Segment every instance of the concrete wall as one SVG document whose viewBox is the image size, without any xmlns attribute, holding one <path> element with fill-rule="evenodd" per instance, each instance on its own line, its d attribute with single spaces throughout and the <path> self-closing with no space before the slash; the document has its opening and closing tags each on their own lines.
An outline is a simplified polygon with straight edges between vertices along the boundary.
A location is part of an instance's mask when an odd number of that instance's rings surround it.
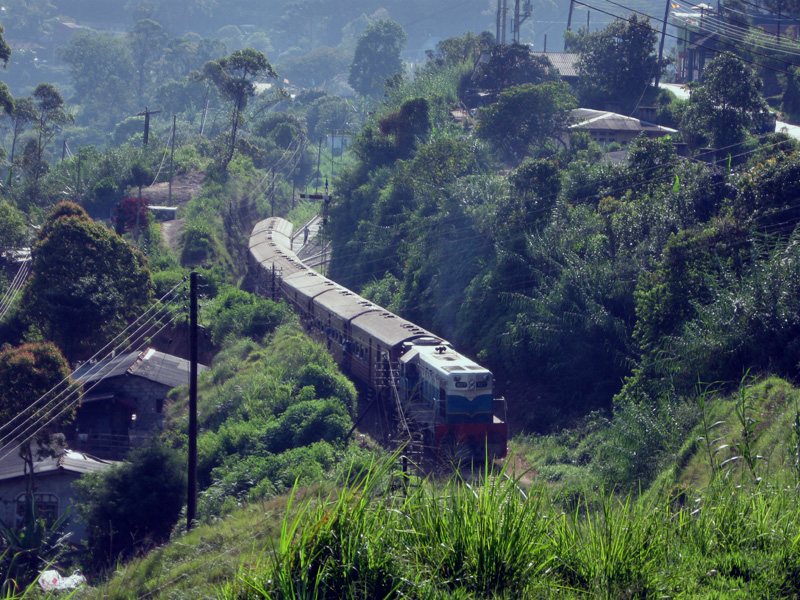
<svg viewBox="0 0 800 600">
<path fill-rule="evenodd" d="M 77 473 L 60 470 L 54 472 L 37 475 L 35 479 L 35 494 L 54 494 L 58 500 L 58 517 L 64 515 L 70 507 L 70 514 L 65 530 L 72 533 L 69 541 L 74 544 L 85 540 L 87 535 L 85 524 L 78 518 L 76 509 L 73 505 L 73 491 L 71 485 L 81 476 Z M 17 501 L 20 496 L 25 494 L 25 482 L 23 477 L 0 482 L 0 519 L 9 526 L 14 527 L 18 526 L 17 511 Z"/>
</svg>

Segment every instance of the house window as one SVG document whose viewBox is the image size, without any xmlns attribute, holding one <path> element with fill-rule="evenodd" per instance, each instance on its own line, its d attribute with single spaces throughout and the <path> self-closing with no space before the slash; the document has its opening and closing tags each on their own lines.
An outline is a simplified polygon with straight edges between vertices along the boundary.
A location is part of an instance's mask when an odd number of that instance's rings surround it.
<svg viewBox="0 0 800 600">
<path fill-rule="evenodd" d="M 58 498 L 53 494 L 34 494 L 34 499 L 37 518 L 44 519 L 48 526 L 52 525 L 58 518 Z M 26 499 L 25 494 L 21 494 L 18 498 L 17 503 L 17 526 L 21 528 L 25 519 Z"/>
</svg>

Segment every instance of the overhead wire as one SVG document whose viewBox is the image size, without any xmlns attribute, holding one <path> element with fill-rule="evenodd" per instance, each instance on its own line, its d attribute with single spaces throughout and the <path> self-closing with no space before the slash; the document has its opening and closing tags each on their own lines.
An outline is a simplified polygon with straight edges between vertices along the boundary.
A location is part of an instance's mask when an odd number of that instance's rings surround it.
<svg viewBox="0 0 800 600">
<path fill-rule="evenodd" d="M 26 443 L 34 438 L 40 431 L 56 421 L 64 414 L 80 402 L 82 398 L 100 384 L 107 375 L 113 371 L 113 360 L 100 367 L 100 376 L 95 382 L 81 388 L 69 385 L 59 394 L 59 399 L 51 405 L 46 405 L 38 411 L 36 415 L 19 425 L 15 429 L 4 436 L 3 442 L 0 446 L 0 461 L 11 453 L 17 445 Z M 129 352 L 140 353 L 148 346 L 148 339 L 144 337 L 137 341 L 135 349 Z M 157 335 L 173 322 L 176 317 L 173 316 L 151 335 Z"/>
<path fill-rule="evenodd" d="M 90 358 L 87 362 L 92 363 L 102 356 L 101 361 L 126 347 L 134 346 L 147 337 L 151 337 L 150 330 L 153 325 L 166 315 L 158 313 L 165 309 L 167 315 L 169 307 L 177 300 L 171 300 L 166 305 L 163 300 L 186 282 L 181 281 L 154 303 L 121 332 Z M 0 427 L 0 447 L 8 443 L 9 439 L 18 434 L 20 425 L 9 431 L 8 427 L 31 413 L 53 410 L 51 404 L 60 404 L 61 397 L 68 393 L 67 389 L 63 390 L 53 398 L 49 396 L 63 385 L 68 384 L 74 371 L 57 383 L 49 390 L 20 413 Z M 102 368 L 100 362 L 95 362 L 86 375 L 93 374 L 96 369 Z M 146 316 L 155 310 L 150 317 Z"/>
<path fill-rule="evenodd" d="M 30 256 L 22 261 L 20 266 L 12 281 L 0 301 L 0 323 L 13 304 L 17 296 L 21 290 L 30 272 L 32 260 Z"/>
<path fill-rule="evenodd" d="M 705 49 L 710 51 L 735 57 L 743 62 L 782 74 L 789 74 L 786 70 L 781 69 L 740 56 L 735 53 L 726 50 L 722 50 L 703 44 L 695 43 L 693 46 Z M 648 29 L 657 33 L 657 30 L 648 24 L 640 23 L 604 10 L 580 0 L 573 0 L 575 4 L 578 4 L 629 23 L 629 24 Z M 682 41 L 682 37 L 671 34 L 665 32 L 664 36 Z M 650 17 L 656 21 L 664 24 L 664 18 Z M 609 3 L 618 4 L 610 0 L 602 0 Z M 628 8 L 623 5 L 618 5 L 626 9 Z M 774 57 L 769 57 L 771 61 Z"/>
</svg>

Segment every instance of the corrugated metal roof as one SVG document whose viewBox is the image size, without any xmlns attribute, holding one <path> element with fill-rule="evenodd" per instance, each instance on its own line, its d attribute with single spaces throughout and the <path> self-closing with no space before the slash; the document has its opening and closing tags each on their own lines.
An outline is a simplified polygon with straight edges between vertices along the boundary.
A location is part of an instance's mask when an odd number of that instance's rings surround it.
<svg viewBox="0 0 800 600">
<path fill-rule="evenodd" d="M 543 56 L 548 58 L 553 66 L 558 72 L 561 77 L 578 77 L 577 65 L 579 58 L 579 53 L 553 52 L 532 52 L 531 54 L 535 56 Z"/>
<path fill-rule="evenodd" d="M 114 464 L 114 461 L 103 460 L 90 455 L 67 449 L 62 455 L 54 458 L 47 458 L 34 462 L 34 473 L 39 474 L 51 473 L 61 470 L 81 474 L 89 472 L 105 470 Z M 0 459 L 0 481 L 21 477 L 25 475 L 25 468 L 23 460 L 19 456 L 18 451 L 15 447 L 8 455 Z M 0 449 L 0 456 L 4 455 L 11 449 L 7 446 Z"/>
<path fill-rule="evenodd" d="M 653 123 L 611 112 L 582 108 L 574 109 L 572 113 L 578 122 L 570 127 L 570 129 L 576 130 L 602 130 L 625 131 L 646 131 L 657 132 L 665 134 L 672 134 L 677 133 L 677 130 L 662 126 Z"/>
<path fill-rule="evenodd" d="M 78 368 L 72 376 L 73 380 L 86 384 L 113 377 L 121 376 L 126 374 L 138 376 L 173 388 L 188 384 L 189 376 L 190 362 L 184 359 L 157 351 L 152 348 L 140 353 L 134 352 L 121 355 L 114 358 L 94 363 L 87 363 Z M 198 365 L 198 372 L 206 371 L 209 367 L 202 365 Z"/>
</svg>

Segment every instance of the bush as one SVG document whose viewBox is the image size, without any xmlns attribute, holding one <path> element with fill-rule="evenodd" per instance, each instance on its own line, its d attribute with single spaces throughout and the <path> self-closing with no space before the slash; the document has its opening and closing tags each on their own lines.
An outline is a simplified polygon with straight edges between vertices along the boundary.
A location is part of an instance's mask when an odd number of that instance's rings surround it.
<svg viewBox="0 0 800 600">
<path fill-rule="evenodd" d="M 215 298 L 206 312 L 206 316 L 211 320 L 210 330 L 212 338 L 215 344 L 219 344 L 229 337 L 235 338 L 248 337 L 255 340 L 261 340 L 285 320 L 287 316 L 286 308 L 262 297 L 234 288 L 230 287 L 225 289 Z"/>
<path fill-rule="evenodd" d="M 77 503 L 79 514 L 87 524 L 89 535 L 89 547 L 94 567 L 112 563 L 115 557 L 129 555 L 137 549 L 153 543 L 160 543 L 167 540 L 177 520 L 186 496 L 185 456 L 161 443 L 156 443 L 151 446 L 135 449 L 129 456 L 128 460 L 103 472 L 87 474 L 74 484 L 77 495 Z"/>
</svg>

